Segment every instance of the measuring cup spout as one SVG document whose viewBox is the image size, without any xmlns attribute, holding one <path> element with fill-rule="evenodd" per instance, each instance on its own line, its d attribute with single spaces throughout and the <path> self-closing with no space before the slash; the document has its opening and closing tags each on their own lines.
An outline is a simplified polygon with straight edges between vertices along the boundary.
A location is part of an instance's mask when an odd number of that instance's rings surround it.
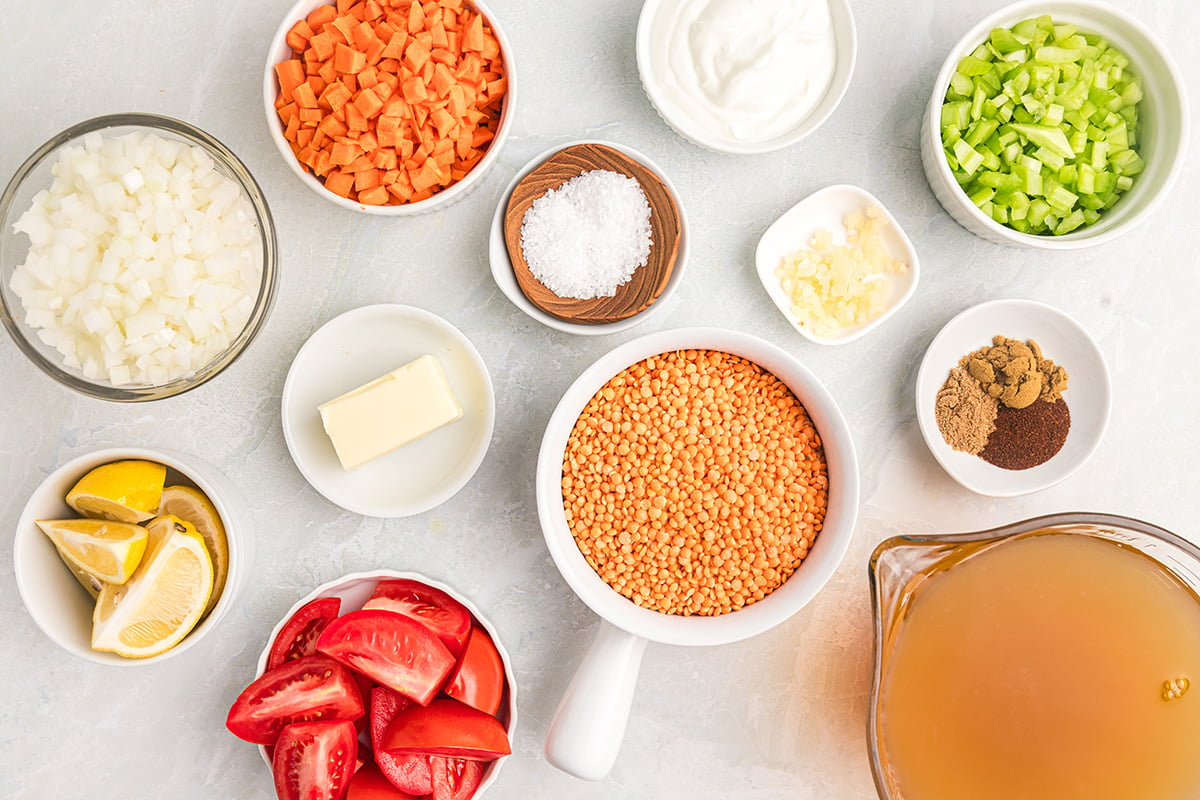
<svg viewBox="0 0 1200 800">
<path fill-rule="evenodd" d="M 544 751 L 549 762 L 561 770 L 585 780 L 600 780 L 609 773 L 617 757 L 627 724 L 639 670 L 647 641 L 602 620 L 597 635 L 566 690 L 548 730 Z"/>
</svg>

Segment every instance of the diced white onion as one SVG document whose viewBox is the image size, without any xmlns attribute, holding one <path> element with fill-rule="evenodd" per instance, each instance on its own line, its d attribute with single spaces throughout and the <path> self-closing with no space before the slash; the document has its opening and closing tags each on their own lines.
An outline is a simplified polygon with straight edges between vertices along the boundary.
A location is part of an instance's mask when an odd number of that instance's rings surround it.
<svg viewBox="0 0 1200 800">
<path fill-rule="evenodd" d="M 25 322 L 37 331 L 39 339 L 62 354 L 64 366 L 116 386 L 157 386 L 194 373 L 227 347 L 243 329 L 254 306 L 261 280 L 261 247 L 253 211 L 239 184 L 216 170 L 214 159 L 202 148 L 143 131 L 109 138 L 94 132 L 85 136 L 82 144 L 63 149 L 54 165 L 52 186 L 35 194 L 30 207 L 13 226 L 29 237 L 31 247 L 24 262 L 15 269 L 9 284 L 23 305 Z"/>
</svg>

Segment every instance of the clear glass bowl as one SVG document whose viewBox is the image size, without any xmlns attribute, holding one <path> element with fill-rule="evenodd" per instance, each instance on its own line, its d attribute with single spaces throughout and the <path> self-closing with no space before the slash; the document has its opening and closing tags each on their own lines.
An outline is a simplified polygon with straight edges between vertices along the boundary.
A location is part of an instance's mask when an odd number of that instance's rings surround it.
<svg viewBox="0 0 1200 800">
<path fill-rule="evenodd" d="M 277 245 L 274 224 L 262 191 L 244 164 L 220 141 L 186 122 L 153 114 L 127 113 L 97 117 L 75 124 L 44 143 L 21 164 L 0 197 L 0 319 L 22 352 L 39 368 L 62 385 L 88 396 L 118 402 L 155 400 L 177 395 L 203 384 L 233 362 L 261 329 L 274 301 L 277 270 Z M 37 337 L 37 330 L 25 322 L 23 305 L 10 286 L 14 269 L 25 260 L 30 244 L 27 235 L 13 231 L 14 222 L 32 205 L 35 194 L 51 185 L 53 167 L 62 149 L 80 143 L 84 136 L 97 131 L 114 137 L 141 130 L 202 148 L 213 158 L 217 170 L 237 183 L 253 210 L 259 237 L 259 256 L 261 260 L 261 279 L 254 305 L 244 326 L 227 347 L 205 364 L 186 375 L 158 385 L 114 385 L 108 381 L 88 379 L 81 370 L 65 366 L 60 353 Z"/>
<path fill-rule="evenodd" d="M 877 793 L 881 800 L 904 800 L 905 796 L 881 741 L 881 701 L 883 680 L 887 673 L 899 623 L 908 613 L 918 586 L 930 576 L 1004 540 L 1037 531 L 1085 535 L 1099 537 L 1149 557 L 1168 570 L 1194 592 L 1200 592 L 1200 547 L 1162 528 L 1133 518 L 1097 513 L 1062 513 L 1038 517 L 987 530 L 968 533 L 921 536 L 898 536 L 887 539 L 877 546 L 870 559 L 869 568 L 874 626 L 873 647 L 873 677 L 869 700 L 867 731 L 869 758 Z"/>
</svg>

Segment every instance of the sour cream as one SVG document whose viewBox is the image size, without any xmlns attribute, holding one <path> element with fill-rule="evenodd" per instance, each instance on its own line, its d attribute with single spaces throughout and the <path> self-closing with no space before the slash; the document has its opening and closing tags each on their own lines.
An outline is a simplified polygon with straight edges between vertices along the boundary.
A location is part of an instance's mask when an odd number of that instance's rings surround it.
<svg viewBox="0 0 1200 800">
<path fill-rule="evenodd" d="M 697 133 L 697 138 L 738 143 L 763 143 L 789 132 L 804 121 L 825 96 L 833 79 L 837 54 L 828 0 L 663 0 L 651 30 L 652 68 L 662 83 L 665 116 L 677 119 L 681 128 Z"/>
</svg>

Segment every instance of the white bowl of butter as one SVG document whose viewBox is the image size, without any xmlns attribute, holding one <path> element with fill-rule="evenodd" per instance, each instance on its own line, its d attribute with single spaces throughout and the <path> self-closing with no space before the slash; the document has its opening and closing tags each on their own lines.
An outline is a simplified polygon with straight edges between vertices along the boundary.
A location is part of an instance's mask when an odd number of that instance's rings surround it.
<svg viewBox="0 0 1200 800">
<path fill-rule="evenodd" d="M 389 518 L 412 516 L 432 509 L 457 493 L 474 474 L 489 447 L 495 416 L 494 392 L 487 368 L 475 347 L 460 331 L 439 316 L 411 306 L 382 304 L 357 308 L 336 317 L 314 332 L 296 355 L 285 382 L 282 399 L 282 424 L 288 449 L 300 472 L 319 493 L 340 507 L 365 516 Z"/>
<path fill-rule="evenodd" d="M 852 185 L 831 185 L 808 196 L 779 217 L 762 235 L 755 253 L 757 273 L 770 298 L 797 331 L 814 343 L 832 345 L 849 343 L 874 330 L 901 308 L 915 291 L 919 276 L 919 259 L 911 241 L 885 206 L 869 192 Z"/>
<path fill-rule="evenodd" d="M 651 103 L 669 126 L 686 139 L 714 151 L 735 154 L 765 153 L 790 146 L 813 132 L 833 113 L 849 86 L 856 59 L 856 30 L 848 0 L 646 0 L 639 18 L 635 48 L 640 77 Z"/>
</svg>

